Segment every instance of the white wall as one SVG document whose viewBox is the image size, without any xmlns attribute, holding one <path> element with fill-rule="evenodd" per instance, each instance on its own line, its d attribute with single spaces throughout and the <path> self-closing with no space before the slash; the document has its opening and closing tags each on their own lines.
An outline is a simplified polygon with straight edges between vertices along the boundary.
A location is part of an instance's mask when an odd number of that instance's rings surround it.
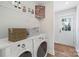
<svg viewBox="0 0 79 59">
<path fill-rule="evenodd" d="M 2 38 L 6 37 L 8 32 L 7 33 L 8 29 L 8 28 L 13 27 L 19 27 L 30 28 L 39 26 L 39 22 L 38 21 L 34 16 L 34 14 L 28 13 L 28 9 L 27 8 L 31 8 L 34 9 L 35 3 L 33 2 L 22 2 L 22 4 L 24 4 L 26 6 L 26 13 L 22 12 L 23 11 L 15 8 L 14 7 L 11 3 L 12 2 L 0 2 L 1 3 L 0 6 L 0 38 Z M 1 5 L 2 5 L 2 6 L 1 7 Z"/>
<path fill-rule="evenodd" d="M 76 50 L 79 56 L 79 4 L 76 9 Z"/>
<path fill-rule="evenodd" d="M 56 43 L 66 44 L 66 45 L 75 46 L 75 41 L 76 41 L 76 33 L 75 32 L 76 32 L 76 29 L 75 29 L 76 27 L 75 26 L 76 19 L 75 16 L 76 16 L 76 8 L 67 9 L 69 9 L 55 13 L 55 32 L 56 34 L 55 34 L 55 41 Z M 72 28 L 73 30 L 71 32 L 68 32 L 69 33 L 69 35 L 67 34 L 67 32 L 66 33 L 64 31 L 63 34 L 59 33 L 60 27 L 61 25 L 59 26 L 60 23 L 59 22 L 61 21 L 59 19 L 60 16 L 70 15 L 73 16 L 73 20 L 72 21 L 74 22 L 72 23 Z M 71 40 L 66 41 L 67 40 L 67 38 Z M 64 37 L 64 39 L 62 39 Z M 72 35 L 71 34 L 72 33 Z M 74 24 L 73 23 L 74 23 Z M 65 34 L 64 33 L 65 33 Z M 68 36 L 67 35 L 68 35 Z M 62 38 L 61 37 L 62 37 Z M 70 42 L 71 41 L 71 42 Z"/>
<path fill-rule="evenodd" d="M 48 37 L 48 52 L 52 54 L 54 53 L 54 44 L 53 29 L 53 2 L 41 2 L 43 3 L 39 2 L 24 2 L 22 3 L 26 5 L 26 9 L 29 8 L 33 8 L 34 10 L 34 5 L 37 4 L 41 4 L 42 6 L 42 4 L 46 6 L 46 8 L 45 6 L 46 10 L 45 19 L 44 19 L 40 21 L 39 21 L 34 17 L 34 13 L 33 15 L 27 12 L 29 10 L 26 10 L 26 13 L 23 13 L 22 10 L 19 10 L 13 7 L 10 2 L 8 2 L 10 3 L 6 2 L 3 4 L 3 2 L 0 2 L 0 4 L 1 4 L 5 6 L 0 6 L 0 38 L 3 38 L 7 36 L 7 29 L 11 27 L 21 27 L 30 28 L 40 26 L 41 30 L 42 31 L 46 33 L 47 33 Z"/>
<path fill-rule="evenodd" d="M 45 19 L 41 20 L 40 22 L 41 30 L 46 33 L 47 33 L 48 37 L 48 51 L 50 54 L 54 54 L 54 37 L 53 32 L 54 34 L 53 29 L 53 13 L 54 15 L 53 10 L 53 2 L 49 2 L 45 5 L 46 7 L 46 12 Z"/>
</svg>

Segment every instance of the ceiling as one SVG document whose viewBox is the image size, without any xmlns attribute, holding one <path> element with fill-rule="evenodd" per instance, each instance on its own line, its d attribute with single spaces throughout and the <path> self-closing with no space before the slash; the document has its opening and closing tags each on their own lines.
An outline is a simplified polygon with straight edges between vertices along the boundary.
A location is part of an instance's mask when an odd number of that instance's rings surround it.
<svg viewBox="0 0 79 59">
<path fill-rule="evenodd" d="M 54 1 L 54 11 L 56 12 L 64 10 L 75 7 L 79 4 L 79 1 Z"/>
</svg>

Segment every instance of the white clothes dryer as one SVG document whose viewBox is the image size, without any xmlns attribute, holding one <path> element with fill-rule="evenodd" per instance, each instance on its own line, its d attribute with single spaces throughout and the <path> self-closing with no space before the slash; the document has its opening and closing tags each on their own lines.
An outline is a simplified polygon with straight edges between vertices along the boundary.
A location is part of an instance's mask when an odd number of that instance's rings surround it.
<svg viewBox="0 0 79 59">
<path fill-rule="evenodd" d="M 47 50 L 48 52 L 47 45 L 48 47 L 47 43 L 47 39 L 45 34 L 42 34 L 38 35 L 34 40 L 33 38 L 34 44 L 33 42 L 34 46 L 34 57 L 46 57 L 47 55 Z"/>
</svg>

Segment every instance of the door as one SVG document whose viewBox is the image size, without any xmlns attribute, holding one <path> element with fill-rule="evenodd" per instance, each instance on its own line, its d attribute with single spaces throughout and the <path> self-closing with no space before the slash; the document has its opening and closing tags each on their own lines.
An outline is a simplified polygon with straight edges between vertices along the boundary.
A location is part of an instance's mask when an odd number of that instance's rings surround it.
<svg viewBox="0 0 79 59">
<path fill-rule="evenodd" d="M 55 34 L 57 35 L 56 38 L 57 41 L 55 42 L 67 45 L 74 46 L 76 44 L 74 43 L 75 39 L 74 41 L 75 35 L 75 23 L 74 18 L 75 20 L 75 14 L 70 14 L 68 15 L 64 15 L 58 16 L 56 20 L 57 20 L 56 23 L 56 29 L 57 33 Z"/>
<path fill-rule="evenodd" d="M 22 53 L 19 57 L 32 57 L 32 53 L 28 51 L 26 51 Z"/>
<path fill-rule="evenodd" d="M 45 41 L 41 43 L 37 51 L 37 57 L 44 57 L 46 55 L 47 51 L 47 41 L 46 43 Z"/>
</svg>

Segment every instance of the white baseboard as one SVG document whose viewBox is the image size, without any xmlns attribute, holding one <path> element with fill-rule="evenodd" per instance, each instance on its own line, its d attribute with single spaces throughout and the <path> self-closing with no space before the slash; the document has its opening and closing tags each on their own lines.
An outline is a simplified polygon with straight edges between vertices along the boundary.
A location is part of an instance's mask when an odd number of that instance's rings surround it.
<svg viewBox="0 0 79 59">
<path fill-rule="evenodd" d="M 49 54 L 54 55 L 55 55 L 54 49 L 53 51 L 48 51 Z"/>
<path fill-rule="evenodd" d="M 76 51 L 79 57 L 79 49 L 76 48 Z"/>
</svg>

